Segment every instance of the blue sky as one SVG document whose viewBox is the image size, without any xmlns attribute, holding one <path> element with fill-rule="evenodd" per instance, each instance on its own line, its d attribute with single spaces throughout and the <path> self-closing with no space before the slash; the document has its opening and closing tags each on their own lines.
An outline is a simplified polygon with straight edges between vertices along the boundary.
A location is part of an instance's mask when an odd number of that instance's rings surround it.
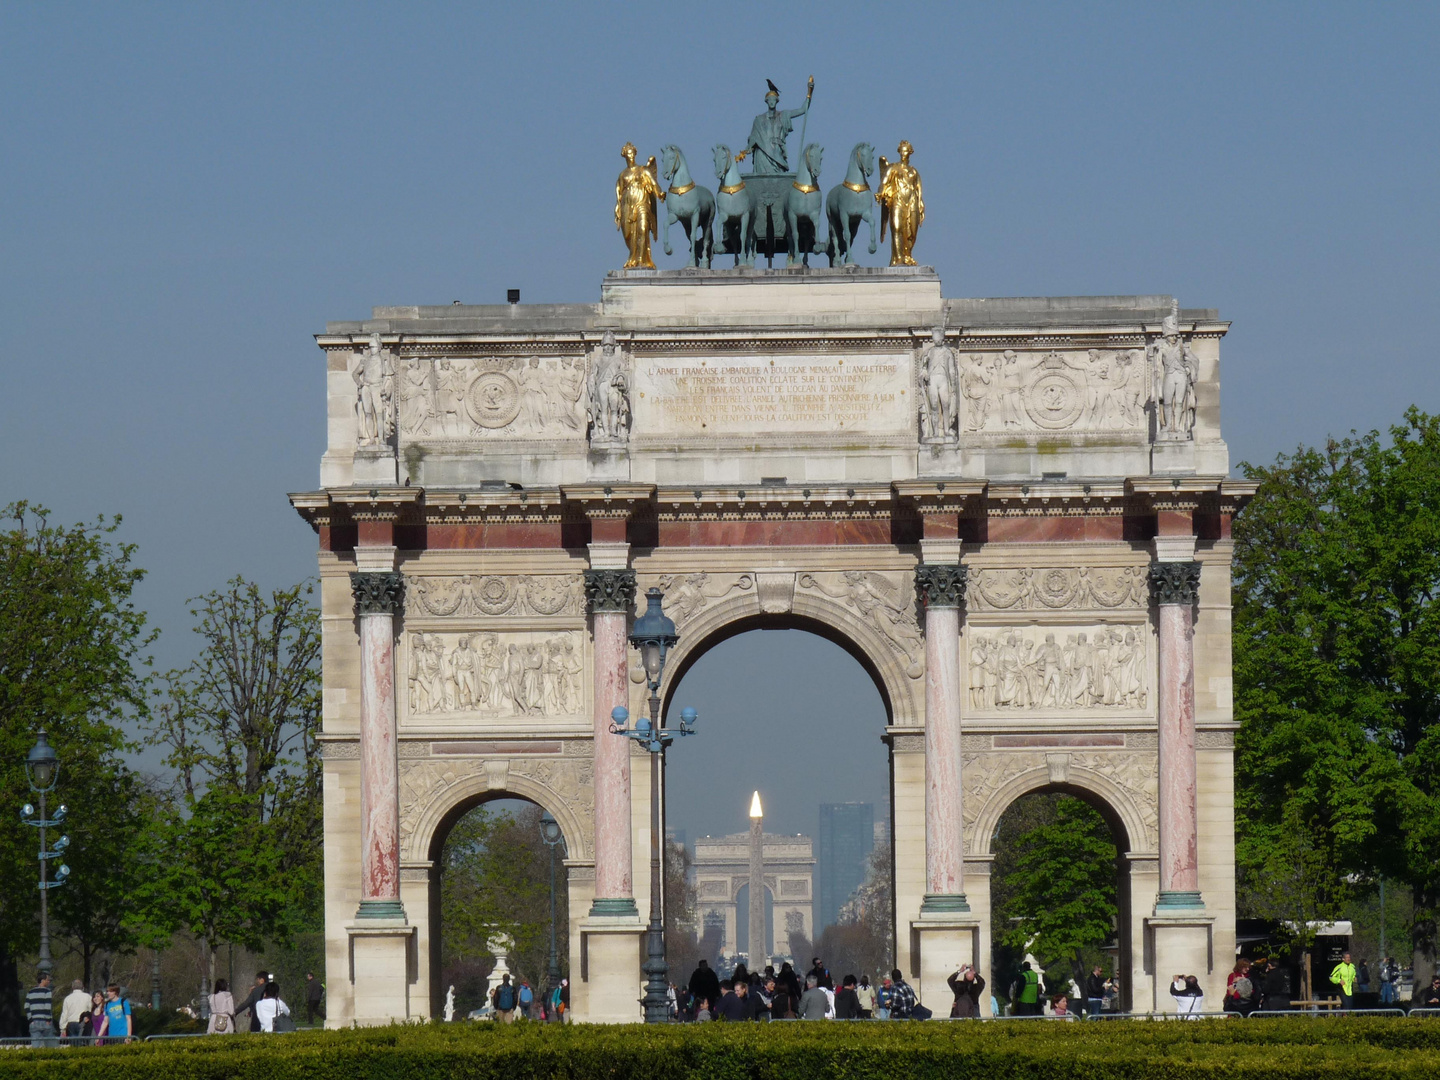
<svg viewBox="0 0 1440 1080">
<path fill-rule="evenodd" d="M 849 147 L 864 139 L 886 152 L 908 137 L 926 188 L 928 215 L 916 256 L 938 268 L 949 297 L 1174 292 L 1186 306 L 1216 307 L 1236 325 L 1222 348 L 1222 410 L 1233 459 L 1260 460 L 1330 434 L 1391 424 L 1411 402 L 1437 408 L 1432 336 L 1440 262 L 1438 6 L 1421 4 L 732 4 L 721 5 L 9 4 L 0 7 L 0 455 L 0 503 L 29 497 L 69 520 L 119 512 L 151 575 L 141 598 L 164 633 L 157 656 L 166 665 L 188 656 L 184 599 L 239 573 L 276 585 L 311 573 L 315 541 L 283 496 L 316 485 L 323 438 L 322 359 L 310 338 L 329 319 L 364 317 L 375 303 L 499 302 L 512 286 L 528 301 L 595 301 L 601 276 L 624 259 L 610 216 L 619 145 L 633 139 L 646 156 L 676 141 L 704 177 L 711 144 L 742 142 L 770 77 L 794 106 L 812 72 L 817 84 L 807 138 L 827 146 L 825 184 L 836 182 Z M 774 708 L 787 715 L 815 714 L 802 680 L 789 680 Z M 752 666 L 777 648 L 738 640 L 716 659 Z M 868 740 L 875 730 L 863 707 L 854 716 L 811 718 Z M 744 797 L 717 785 L 700 803 L 736 806 L 733 827 L 743 825 Z M 821 663 L 823 678 L 865 678 L 842 658 Z M 883 753 L 868 793 L 883 798 Z"/>
</svg>

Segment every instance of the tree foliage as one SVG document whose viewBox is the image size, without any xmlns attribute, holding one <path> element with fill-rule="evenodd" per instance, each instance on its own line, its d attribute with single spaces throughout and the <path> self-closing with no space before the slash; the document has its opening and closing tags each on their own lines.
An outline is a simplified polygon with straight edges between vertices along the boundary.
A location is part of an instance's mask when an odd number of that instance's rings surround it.
<svg viewBox="0 0 1440 1080">
<path fill-rule="evenodd" d="M 478 960 L 487 962 L 492 955 L 489 940 L 502 933 L 514 941 L 509 963 L 517 978 L 528 978 L 533 986 L 544 986 L 548 966 L 549 928 L 550 851 L 540 835 L 541 808 L 529 803 L 516 811 L 479 806 L 460 819 L 446 838 L 441 857 L 442 967 Z M 556 850 L 557 949 L 563 971 L 568 955 L 568 898 L 563 843 Z"/>
<path fill-rule="evenodd" d="M 295 932 L 316 927 L 321 918 L 323 816 L 318 738 L 321 718 L 320 629 L 309 583 L 265 593 L 256 585 L 239 578 L 199 599 L 192 610 L 202 649 L 187 668 L 166 674 L 166 691 L 148 726 L 153 741 L 167 749 L 166 763 L 175 773 L 175 790 L 159 821 L 142 900 L 151 924 L 189 931 L 206 944 L 211 955 L 223 940 L 258 950 L 266 940 L 286 941 Z"/>
<path fill-rule="evenodd" d="M 121 757 L 127 745 L 121 724 L 146 716 L 152 633 L 132 597 L 144 574 L 134 563 L 135 547 L 115 541 L 120 518 L 66 527 L 54 525 L 45 509 L 22 502 L 6 506 L 2 516 L 11 525 L 0 533 L 0 804 L 13 811 L 32 798 L 23 763 L 40 729 L 45 730 L 62 764 L 51 805 L 64 802 L 71 812 L 65 824 L 72 841 L 66 860 L 76 870 L 67 884 L 53 892 L 56 934 L 74 931 L 89 950 L 128 948 L 132 940 L 114 918 L 115 876 L 124 874 L 133 816 L 133 781 Z M 37 833 L 11 816 L 12 824 L 0 830 L 0 1026 L 13 1032 L 19 1022 L 16 999 L 19 956 L 33 951 L 38 943 Z"/>
<path fill-rule="evenodd" d="M 1293 895 L 1295 906 L 1323 919 L 1337 915 L 1352 889 L 1383 875 L 1409 886 L 1415 901 L 1412 944 L 1419 953 L 1434 948 L 1440 886 L 1440 679 L 1440 619 L 1433 601 L 1440 586 L 1440 420 L 1412 408 L 1386 440 L 1376 431 L 1281 455 L 1271 467 L 1243 467 L 1260 491 L 1235 526 L 1234 631 L 1237 738 L 1237 855 L 1245 900 L 1263 914 L 1265 896 Z"/>
<path fill-rule="evenodd" d="M 1116 846 L 1105 819 L 1085 801 L 1069 796 L 1032 796 L 1016 804 L 1017 818 L 1025 830 L 1007 837 L 1003 818 L 1002 836 L 997 845 L 996 873 L 1001 887 L 996 910 L 1005 922 L 996 939 L 1021 955 L 1029 951 L 1048 971 L 1063 966 L 1067 976 L 1083 981 L 1087 966 L 1098 958 L 1098 949 L 1112 938 L 1118 909 L 1116 902 Z"/>
</svg>

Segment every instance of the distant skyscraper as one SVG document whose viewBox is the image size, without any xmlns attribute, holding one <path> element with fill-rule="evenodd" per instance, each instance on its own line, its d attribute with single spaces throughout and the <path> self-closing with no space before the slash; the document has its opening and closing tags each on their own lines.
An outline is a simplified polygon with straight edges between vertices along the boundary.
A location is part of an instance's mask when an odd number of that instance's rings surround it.
<svg viewBox="0 0 1440 1080">
<path fill-rule="evenodd" d="M 865 881 L 868 859 L 874 847 L 876 834 L 873 803 L 852 803 L 821 804 L 819 811 L 819 828 L 817 857 L 819 882 L 815 925 L 817 932 L 837 921 L 839 912 L 855 890 Z"/>
</svg>

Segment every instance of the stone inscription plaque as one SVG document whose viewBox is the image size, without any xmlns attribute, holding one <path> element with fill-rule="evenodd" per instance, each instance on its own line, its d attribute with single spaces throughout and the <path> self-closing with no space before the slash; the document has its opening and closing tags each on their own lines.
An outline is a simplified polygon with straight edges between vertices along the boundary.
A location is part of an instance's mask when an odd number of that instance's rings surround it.
<svg viewBox="0 0 1440 1080">
<path fill-rule="evenodd" d="M 865 432 L 902 434 L 913 429 L 909 354 L 841 357 L 761 356 L 657 359 L 636 371 L 636 431 L 648 434 L 722 435 Z"/>
</svg>

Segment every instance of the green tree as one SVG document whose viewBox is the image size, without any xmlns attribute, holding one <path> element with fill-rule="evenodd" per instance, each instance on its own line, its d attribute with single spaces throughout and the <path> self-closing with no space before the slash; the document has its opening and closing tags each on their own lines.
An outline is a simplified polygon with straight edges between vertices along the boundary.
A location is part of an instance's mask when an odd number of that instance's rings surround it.
<svg viewBox="0 0 1440 1080">
<path fill-rule="evenodd" d="M 188 668 L 167 673 L 165 698 L 153 712 L 149 727 L 152 741 L 168 750 L 166 763 L 174 772 L 175 784 L 150 861 L 152 874 L 143 894 L 148 922 L 193 933 L 206 947 L 207 982 L 213 980 L 216 948 L 225 941 L 257 950 L 267 941 L 288 942 L 293 934 L 318 927 L 322 919 L 323 817 L 318 739 L 321 716 L 320 629 L 310 583 L 263 593 L 257 585 L 236 577 L 223 588 L 198 599 L 192 612 L 203 647 Z"/>
<path fill-rule="evenodd" d="M 1030 797 L 1018 817 L 1029 827 L 996 850 L 1006 852 L 1005 864 L 998 867 L 1002 896 L 998 913 L 1006 922 L 997 940 L 1022 955 L 1028 951 L 1049 971 L 1063 967 L 1066 976 L 1083 984 L 1087 967 L 1098 959 L 1100 947 L 1113 937 L 1116 915 L 1116 847 L 1105 819 L 1085 801 L 1069 796 Z M 1053 976 L 1046 983 L 1057 983 Z"/>
<path fill-rule="evenodd" d="M 1245 474 L 1259 483 L 1258 495 L 1236 522 L 1234 588 L 1236 717 L 1243 724 L 1237 740 L 1237 856 L 1244 899 L 1298 889 L 1294 908 L 1324 919 L 1338 913 L 1355 886 L 1368 887 L 1380 874 L 1409 886 L 1415 907 L 1409 933 L 1418 968 L 1434 948 L 1440 887 L 1440 683 L 1440 621 L 1433 601 L 1440 586 L 1440 421 L 1413 408 L 1385 440 L 1377 431 L 1282 455 L 1269 467 L 1244 466 Z"/>
<path fill-rule="evenodd" d="M 68 805 L 72 844 L 66 860 L 76 869 L 71 881 L 55 892 L 57 933 L 69 928 L 83 934 L 85 950 L 128 948 L 131 939 L 115 924 L 85 923 L 69 897 L 113 906 L 112 876 L 123 871 L 123 837 L 106 836 L 110 820 L 127 825 L 129 777 L 122 756 L 127 747 L 121 724 L 146 717 L 150 657 L 145 653 L 155 638 L 132 595 L 145 574 L 133 564 L 135 546 L 115 541 L 120 519 L 99 518 L 93 525 L 55 526 L 44 509 L 19 501 L 0 513 L 11 526 L 0 533 L 0 805 L 13 810 L 31 798 L 23 762 L 40 729 L 46 730 L 62 764 L 53 801 Z M 37 835 L 17 822 L 0 832 L 0 1030 L 19 1033 L 19 958 L 35 949 L 38 940 Z M 99 847 L 119 839 L 121 851 Z"/>
<path fill-rule="evenodd" d="M 501 933 L 514 941 L 509 963 L 517 978 L 529 978 L 532 987 L 543 986 L 547 972 L 549 941 L 549 851 L 540 836 L 540 807 L 530 804 L 513 811 L 480 806 L 460 819 L 447 837 L 441 854 L 442 968 L 480 961 L 488 968 L 490 940 Z M 562 970 L 568 966 L 568 890 L 563 867 L 557 867 L 557 944 Z"/>
</svg>

